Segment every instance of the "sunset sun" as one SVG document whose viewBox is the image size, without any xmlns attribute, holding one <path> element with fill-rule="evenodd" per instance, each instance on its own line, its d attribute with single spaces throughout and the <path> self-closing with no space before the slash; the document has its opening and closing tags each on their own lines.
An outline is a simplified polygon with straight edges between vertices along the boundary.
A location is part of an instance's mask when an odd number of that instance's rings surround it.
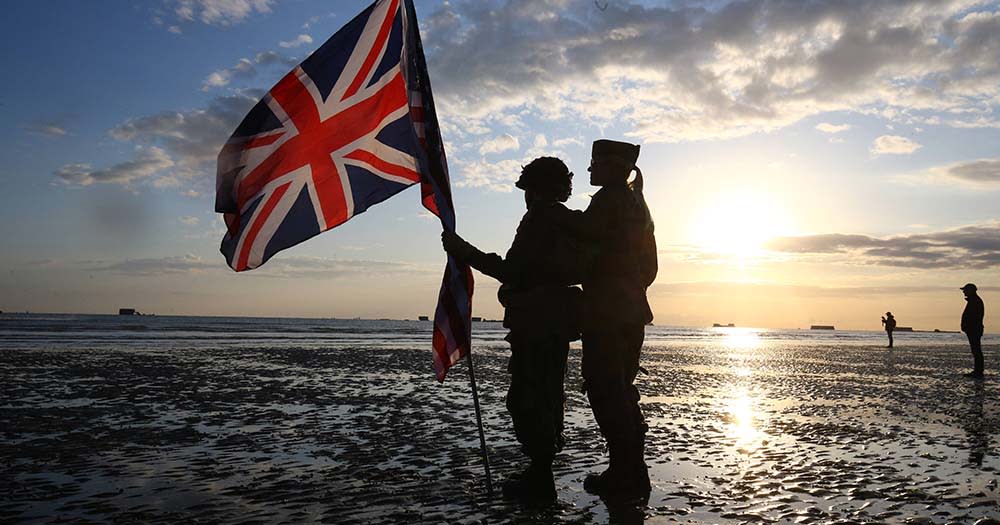
<svg viewBox="0 0 1000 525">
<path fill-rule="evenodd" d="M 781 235 L 786 235 L 795 231 L 793 220 L 780 204 L 766 194 L 754 191 L 732 191 L 713 195 L 702 204 L 691 220 L 689 232 L 692 243 L 709 252 L 741 258 L 750 257 L 760 253 L 768 239 Z"/>
</svg>

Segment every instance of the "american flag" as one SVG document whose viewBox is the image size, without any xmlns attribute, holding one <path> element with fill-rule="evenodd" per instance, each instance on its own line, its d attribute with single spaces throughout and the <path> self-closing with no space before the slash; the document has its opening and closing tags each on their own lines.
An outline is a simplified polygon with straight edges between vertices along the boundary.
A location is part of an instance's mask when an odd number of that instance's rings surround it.
<svg viewBox="0 0 1000 525">
<path fill-rule="evenodd" d="M 287 74 L 253 107 L 224 146 L 218 157 L 216 211 L 224 214 L 227 230 L 220 249 L 236 272 L 257 268 L 280 251 L 332 228 L 419 181 L 424 207 L 439 217 L 444 228 L 455 231 L 455 216 L 445 155 L 436 116 L 412 0 L 378 0 L 347 24 L 300 64 Z M 449 256 L 435 314 L 433 340 L 435 374 L 443 382 L 448 368 L 469 353 L 471 342 L 471 299 L 474 285 L 470 268 Z"/>
</svg>

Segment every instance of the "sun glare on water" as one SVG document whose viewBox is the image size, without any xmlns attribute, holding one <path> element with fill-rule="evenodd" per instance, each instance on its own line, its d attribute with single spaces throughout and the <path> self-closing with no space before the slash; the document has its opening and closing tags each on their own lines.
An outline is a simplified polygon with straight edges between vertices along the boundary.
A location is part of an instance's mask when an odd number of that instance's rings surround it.
<svg viewBox="0 0 1000 525">
<path fill-rule="evenodd" d="M 693 243 L 706 251 L 741 259 L 753 257 L 763 253 L 765 243 L 771 238 L 794 233 L 793 222 L 787 212 L 771 198 L 765 194 L 752 191 L 733 191 L 714 194 L 702 204 L 690 224 L 690 235 Z"/>
</svg>

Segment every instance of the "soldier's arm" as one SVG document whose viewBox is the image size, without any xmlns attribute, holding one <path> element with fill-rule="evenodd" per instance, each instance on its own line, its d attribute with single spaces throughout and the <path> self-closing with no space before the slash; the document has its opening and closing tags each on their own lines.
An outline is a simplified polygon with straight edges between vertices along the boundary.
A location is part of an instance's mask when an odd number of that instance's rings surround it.
<svg viewBox="0 0 1000 525">
<path fill-rule="evenodd" d="M 496 253 L 485 253 L 466 241 L 456 233 L 445 231 L 442 235 L 442 241 L 445 251 L 484 274 L 494 278 L 501 282 L 507 282 L 509 278 L 509 266 L 505 260 Z"/>
</svg>

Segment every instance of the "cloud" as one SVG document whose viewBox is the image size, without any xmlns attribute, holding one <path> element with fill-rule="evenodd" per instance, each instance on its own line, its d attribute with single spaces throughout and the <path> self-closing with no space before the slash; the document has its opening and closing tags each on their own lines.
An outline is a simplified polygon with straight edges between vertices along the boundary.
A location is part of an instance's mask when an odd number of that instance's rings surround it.
<svg viewBox="0 0 1000 525">
<path fill-rule="evenodd" d="M 440 269 L 406 262 L 367 260 L 333 259 L 316 257 L 295 256 L 286 257 L 278 256 L 270 260 L 266 265 L 246 275 L 269 278 L 296 278 L 329 279 L 376 277 L 403 275 L 410 277 L 420 277 L 437 278 Z M 207 260 L 192 254 L 180 256 L 171 256 L 156 258 L 146 258 L 91 262 L 89 270 L 123 275 L 144 276 L 196 273 L 211 271 L 222 272 L 230 272 L 222 258 Z"/>
<path fill-rule="evenodd" d="M 256 66 L 266 67 L 273 65 L 279 65 L 287 67 L 293 67 L 299 63 L 299 59 L 283 55 L 274 51 L 264 51 L 256 54 L 253 59 L 247 58 L 241 58 L 234 66 L 218 70 L 210 73 L 203 83 L 202 91 L 208 91 L 213 88 L 226 86 L 234 79 L 247 79 L 255 77 L 258 73 Z"/>
<path fill-rule="evenodd" d="M 247 92 L 214 98 L 206 108 L 183 112 L 170 111 L 129 120 L 111 129 L 109 134 L 117 140 L 137 142 L 141 144 L 155 143 L 163 148 L 180 168 L 184 169 L 183 175 L 193 176 L 210 173 L 214 174 L 214 164 L 220 149 L 246 113 L 256 102 L 262 93 L 256 92 Z"/>
<path fill-rule="evenodd" d="M 514 188 L 514 182 L 519 176 L 523 165 L 528 163 L 512 160 L 503 160 L 496 162 L 489 162 L 481 159 L 474 161 L 466 161 L 456 160 L 453 170 L 461 176 L 453 183 L 457 187 L 485 188 L 493 191 L 504 192 L 511 192 Z"/>
<path fill-rule="evenodd" d="M 270 13 L 270 6 L 275 2 L 272 0 L 174 0 L 174 12 L 181 20 L 190 21 L 198 20 L 206 24 L 226 26 L 236 23 L 241 22 L 255 12 L 262 13 Z"/>
<path fill-rule="evenodd" d="M 205 80 L 203 83 L 203 91 L 207 90 L 208 88 L 225 86 L 229 83 L 229 79 L 231 75 L 228 70 L 220 70 L 211 73 Z"/>
<path fill-rule="evenodd" d="M 713 297 L 738 295 L 756 297 L 790 297 L 819 298 L 851 298 L 881 296 L 897 297 L 907 295 L 933 294 L 943 292 L 956 293 L 956 286 L 933 285 L 921 286 L 904 286 L 896 285 L 874 286 L 818 286 L 768 282 L 693 281 L 692 282 L 656 283 L 649 288 L 648 294 L 651 298 L 659 296 L 698 296 Z"/>
<path fill-rule="evenodd" d="M 127 259 L 112 263 L 98 263 L 89 270 L 126 275 L 146 276 L 183 273 L 200 272 L 210 270 L 218 270 L 220 267 L 219 263 L 206 261 L 200 257 L 192 254 L 181 256 L 175 256 L 156 258 Z"/>
<path fill-rule="evenodd" d="M 268 272 L 261 272 L 260 276 L 328 279 L 401 275 L 411 276 L 436 277 L 440 270 L 432 266 L 425 266 L 407 262 L 368 260 L 335 259 L 303 256 L 284 257 L 278 256 L 270 260 L 262 269 L 266 268 Z"/>
<path fill-rule="evenodd" d="M 212 88 L 221 87 L 227 85 L 235 78 L 247 79 L 256 76 L 257 72 L 256 65 L 267 66 L 274 64 L 285 65 L 291 67 L 298 63 L 298 59 L 287 57 L 273 51 L 258 52 L 253 59 L 247 58 L 241 58 L 234 66 L 218 70 L 210 73 L 203 83 L 202 91 L 207 91 Z"/>
<path fill-rule="evenodd" d="M 874 154 L 878 155 L 883 154 L 895 154 L 899 155 L 906 154 L 911 154 L 923 146 L 905 137 L 890 135 L 884 135 L 876 138 L 872 145 L 870 151 Z"/>
<path fill-rule="evenodd" d="M 897 181 L 909 184 L 960 187 L 980 191 L 1000 190 L 1000 158 L 986 158 L 958 162 L 929 168 L 921 172 L 896 176 Z"/>
<path fill-rule="evenodd" d="M 189 226 L 194 226 L 198 225 L 200 221 L 198 217 L 192 216 L 183 216 L 178 219 L 182 223 Z"/>
<path fill-rule="evenodd" d="M 234 129 L 263 93 L 259 91 L 248 91 L 231 95 L 213 98 L 206 108 L 182 112 L 170 111 L 128 120 L 108 131 L 115 140 L 137 143 L 134 159 L 98 171 L 86 163 L 67 164 L 55 172 L 58 179 L 67 184 L 89 185 L 97 182 L 131 184 L 148 178 L 162 170 L 171 168 L 169 174 L 154 180 L 153 185 L 162 188 L 183 186 L 197 194 L 214 192 L 215 163 L 219 151 Z"/>
<path fill-rule="evenodd" d="M 283 41 L 279 42 L 279 46 L 283 48 L 293 48 L 312 43 L 313 41 L 312 37 L 306 34 L 301 34 L 293 40 L 289 41 Z"/>
<path fill-rule="evenodd" d="M 671 142 L 732 137 L 781 128 L 807 117 L 834 111 L 865 112 L 904 125 L 999 126 L 1000 84 L 1000 13 L 989 12 L 972 0 L 889 2 L 865 2 L 764 0 L 718 3 L 671 2 L 657 7 L 619 0 L 600 10 L 591 3 L 544 0 L 530 2 L 457 0 L 445 3 L 425 20 L 425 45 L 442 115 L 484 119 L 525 111 L 541 119 L 602 127 L 614 121 L 645 142 Z"/>
<path fill-rule="evenodd" d="M 136 151 L 136 156 L 132 160 L 113 165 L 109 169 L 95 170 L 86 164 L 66 164 L 54 173 L 63 183 L 86 186 L 96 183 L 106 183 L 129 184 L 139 180 L 148 178 L 160 171 L 174 166 L 174 163 L 164 150 L 155 146 L 145 147 L 139 146 Z"/>
<path fill-rule="evenodd" d="M 825 122 L 815 125 L 815 129 L 816 129 L 822 132 L 827 133 L 833 134 L 842 132 L 850 129 L 852 127 L 848 124 L 836 125 Z"/>
<path fill-rule="evenodd" d="M 1000 267 L 1000 219 L 943 231 L 904 235 L 882 238 L 858 234 L 828 234 L 775 238 L 767 246 L 770 250 L 806 256 L 811 255 L 837 259 L 852 264 L 876 265 L 925 269 L 987 269 Z"/>
<path fill-rule="evenodd" d="M 40 122 L 27 126 L 26 129 L 29 133 L 48 136 L 51 137 L 59 137 L 67 135 L 68 131 L 63 125 L 52 122 Z"/>
<path fill-rule="evenodd" d="M 994 158 L 992 159 L 983 159 L 954 164 L 945 168 L 945 173 L 949 176 L 959 181 L 970 183 L 974 185 L 979 185 L 995 187 L 1000 187 L 1000 158 Z"/>
<path fill-rule="evenodd" d="M 504 134 L 490 140 L 485 141 L 480 147 L 479 150 L 480 154 L 500 153 L 508 151 L 514 151 L 519 149 L 520 145 L 517 138 L 509 134 Z"/>
<path fill-rule="evenodd" d="M 274 51 L 264 51 L 256 54 L 254 60 L 258 65 L 267 66 L 265 65 L 280 64 L 291 67 L 296 65 L 299 63 L 299 59 L 292 57 L 288 57 Z"/>
</svg>

